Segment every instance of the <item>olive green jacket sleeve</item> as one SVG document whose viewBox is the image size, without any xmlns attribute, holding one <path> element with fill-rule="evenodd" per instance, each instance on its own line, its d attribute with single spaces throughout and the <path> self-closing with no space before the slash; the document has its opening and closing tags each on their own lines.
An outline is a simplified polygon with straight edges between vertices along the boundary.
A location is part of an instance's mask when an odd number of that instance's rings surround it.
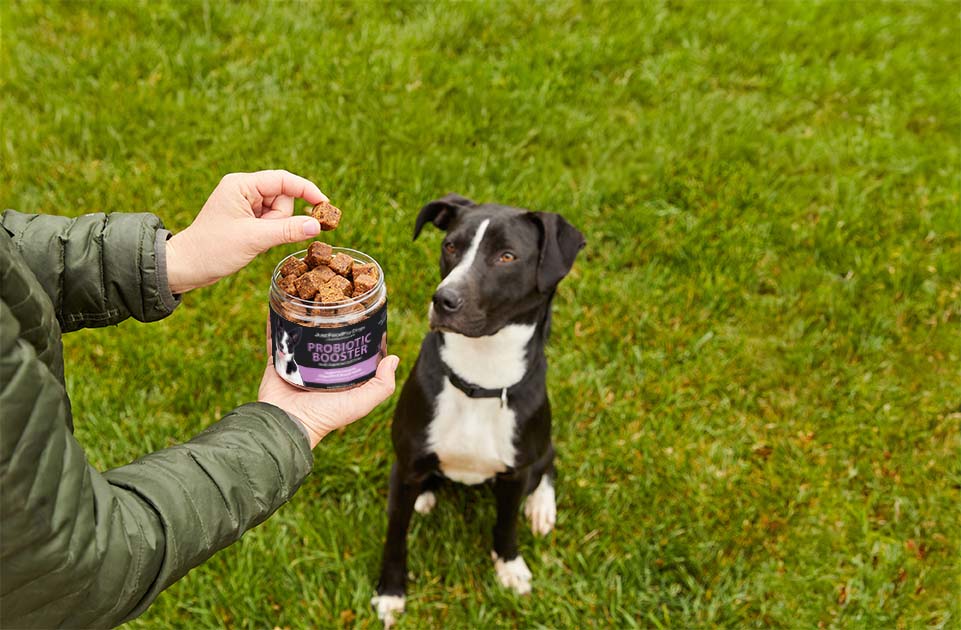
<svg viewBox="0 0 961 630">
<path fill-rule="evenodd" d="M 147 319 L 163 312 L 116 287 L 101 293 L 94 282 L 91 295 L 74 302 L 50 301 L 73 292 L 51 288 L 52 273 L 41 284 L 32 272 L 36 259 L 26 261 L 9 230 L 0 228 L 0 628 L 111 627 L 140 614 L 167 586 L 269 516 L 294 494 L 312 467 L 309 443 L 300 427 L 281 409 L 262 403 L 243 405 L 186 443 L 150 454 L 131 464 L 102 473 L 92 467 L 70 429 L 70 403 L 62 380 L 58 317 L 102 312 L 130 313 Z M 103 240 L 107 250 L 114 243 L 140 256 L 119 234 Z M 127 233 L 135 240 L 140 238 L 139 228 Z M 100 297 L 111 294 L 122 306 Z M 112 253 L 104 250 L 103 260 L 112 260 Z"/>
<path fill-rule="evenodd" d="M 53 304 L 62 331 L 68 332 L 82 328 L 112 325 L 131 317 L 143 322 L 156 321 L 170 314 L 180 300 L 171 294 L 167 282 L 164 259 L 166 250 L 163 244 L 169 235 L 159 218 L 149 213 L 94 213 L 73 218 L 53 215 L 28 214 L 6 209 L 2 216 L 2 225 L 12 236 L 15 245 Z"/>
<path fill-rule="evenodd" d="M 293 495 L 312 467 L 311 453 L 305 436 L 281 409 L 257 402 L 240 407 L 190 441 L 146 456 L 133 463 L 101 474 L 87 463 L 85 453 L 63 421 L 69 404 L 62 386 L 36 357 L 32 347 L 19 339 L 19 326 L 7 302 L 0 303 L 0 430 L 0 455 L 2 534 L 0 541 L 0 627 L 112 627 L 143 612 L 162 590 L 270 515 Z"/>
</svg>

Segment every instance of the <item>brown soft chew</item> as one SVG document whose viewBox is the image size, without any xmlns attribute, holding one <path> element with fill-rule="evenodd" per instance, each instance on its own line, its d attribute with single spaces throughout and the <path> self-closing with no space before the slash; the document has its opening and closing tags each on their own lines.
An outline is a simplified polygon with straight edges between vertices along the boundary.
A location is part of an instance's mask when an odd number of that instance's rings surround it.
<svg viewBox="0 0 961 630">
<path fill-rule="evenodd" d="M 377 283 L 377 279 L 369 275 L 357 275 L 357 271 L 355 267 L 354 276 L 354 295 L 358 296 L 366 293 L 374 288 Z"/>
<path fill-rule="evenodd" d="M 320 265 L 325 265 L 329 263 L 332 255 L 332 248 L 329 244 L 318 241 L 310 243 L 304 261 L 308 267 L 312 269 Z"/>
<path fill-rule="evenodd" d="M 340 210 L 332 205 L 328 202 L 322 201 L 312 208 L 311 215 L 319 221 L 322 231 L 329 231 L 335 229 L 338 225 L 342 214 Z"/>
<path fill-rule="evenodd" d="M 305 300 L 313 300 L 318 291 L 325 283 L 322 277 L 322 273 L 315 271 L 310 271 L 297 279 L 296 284 L 297 292 L 300 297 Z"/>
<path fill-rule="evenodd" d="M 297 278 L 292 276 L 282 277 L 278 280 L 278 286 L 285 292 L 291 295 L 298 296 L 299 294 L 296 284 Z"/>
<path fill-rule="evenodd" d="M 344 296 L 349 297 L 353 296 L 353 285 L 349 280 L 341 276 L 336 275 L 328 281 L 324 286 L 333 286 L 342 292 Z"/>
<path fill-rule="evenodd" d="M 280 272 L 283 277 L 298 277 L 307 272 L 308 270 L 308 266 L 303 260 L 293 257 L 286 261 L 281 268 Z"/>
<path fill-rule="evenodd" d="M 327 283 L 332 279 L 339 276 L 332 270 L 326 265 L 320 265 L 316 267 L 310 272 L 317 275 L 323 283 Z"/>
<path fill-rule="evenodd" d="M 329 283 L 322 286 L 317 293 L 317 301 L 318 301 L 324 304 L 335 304 L 343 301 L 347 299 L 342 290 L 331 283 Z"/>
<path fill-rule="evenodd" d="M 330 263 L 328 265 L 334 272 L 341 276 L 347 277 L 351 272 L 354 260 L 351 257 L 343 253 L 339 253 L 332 256 Z"/>
<path fill-rule="evenodd" d="M 357 264 L 355 263 L 353 267 L 353 274 L 354 278 L 365 275 L 373 277 L 376 280 L 379 276 L 376 264 L 371 263 L 369 264 Z"/>
</svg>

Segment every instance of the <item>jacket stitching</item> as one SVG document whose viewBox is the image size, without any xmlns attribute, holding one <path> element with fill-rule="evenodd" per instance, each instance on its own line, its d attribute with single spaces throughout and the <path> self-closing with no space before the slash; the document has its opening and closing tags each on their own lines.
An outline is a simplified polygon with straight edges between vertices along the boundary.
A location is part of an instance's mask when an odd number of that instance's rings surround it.
<svg viewBox="0 0 961 630">
<path fill-rule="evenodd" d="M 234 522 L 239 523 L 240 519 L 231 509 L 223 490 L 211 474 L 198 458 L 191 448 L 187 448 L 187 454 L 195 464 L 199 468 L 203 471 L 205 476 L 210 479 L 221 498 L 226 512 L 230 516 L 233 526 Z"/>
<path fill-rule="evenodd" d="M 147 537 L 140 518 L 133 517 L 133 521 L 137 525 L 140 535 L 137 543 L 130 545 L 131 538 L 127 537 L 127 548 L 135 547 L 136 551 L 132 558 L 136 563 L 134 571 L 127 570 L 128 579 L 131 573 L 135 579 L 131 590 L 126 589 L 126 581 L 121 587 L 118 597 L 118 601 L 109 609 L 97 614 L 100 621 L 111 618 L 119 613 L 124 614 L 131 609 L 130 593 L 138 593 L 143 578 L 142 571 L 144 564 L 144 545 L 140 541 L 146 541 Z M 118 487 L 110 485 L 112 493 L 111 506 L 108 510 L 110 520 L 117 518 L 124 522 L 122 502 L 118 496 Z M 129 495 L 140 501 L 145 501 L 136 492 Z M 138 594 L 134 604 L 142 599 L 142 595 Z M 106 558 L 108 552 L 105 552 L 101 562 Z M 62 625 L 67 625 L 65 619 Z M 126 605 L 126 609 L 122 608 Z"/>
<path fill-rule="evenodd" d="M 296 438 L 289 432 L 285 431 L 288 440 L 293 446 L 296 453 L 297 453 L 307 469 L 309 474 L 312 470 L 312 463 L 308 457 L 304 456 L 302 448 L 302 444 L 297 442 Z M 309 448 L 309 437 L 304 436 L 308 443 Z M 293 418 L 291 422 L 294 422 Z"/>
<path fill-rule="evenodd" d="M 95 240 L 99 245 L 99 257 L 101 310 L 106 314 L 105 318 L 109 318 L 110 310 L 108 304 L 105 277 L 105 268 L 104 264 L 106 231 L 107 225 L 109 221 L 109 215 L 105 215 L 104 219 L 102 223 L 100 233 Z"/>
<path fill-rule="evenodd" d="M 145 317 L 147 310 L 145 295 L 144 266 L 144 245 L 146 222 L 142 221 L 140 225 L 137 254 L 139 287 L 140 305 L 141 310 L 139 319 Z"/>
<path fill-rule="evenodd" d="M 303 455 L 301 444 L 297 443 L 295 437 L 284 428 L 283 432 L 287 440 L 291 445 L 298 456 L 305 466 L 308 475 L 312 470 L 312 464 L 307 457 Z M 275 459 L 275 465 L 280 468 L 279 462 Z M 309 439 L 304 435 L 304 439 L 308 441 L 309 445 Z M 290 422 L 295 422 L 292 418 Z M 294 426 L 294 430 L 299 431 Z"/>
<path fill-rule="evenodd" d="M 135 579 L 133 587 L 133 593 L 139 593 L 140 585 L 142 577 L 142 572 L 144 552 L 144 548 L 143 544 L 137 544 L 137 569 L 134 573 Z M 138 527 L 141 541 L 146 541 L 147 537 L 140 518 L 133 518 Z M 119 611 L 119 602 L 118 605 L 112 612 Z"/>
<path fill-rule="evenodd" d="M 167 518 L 162 509 L 162 501 L 158 501 L 153 498 L 151 490 L 152 486 L 151 482 L 156 481 L 157 476 L 147 464 L 140 460 L 129 465 L 130 469 L 130 476 L 126 478 L 107 478 L 107 482 L 112 486 L 125 490 L 141 501 L 155 515 L 161 530 L 162 551 L 163 559 L 157 573 L 148 589 L 153 589 L 155 584 L 161 584 L 163 575 L 168 564 L 176 568 L 181 566 L 176 528 L 171 526 L 171 521 Z M 135 605 L 142 603 L 147 594 Z M 169 552 L 170 557 L 169 562 L 166 556 Z"/>
<path fill-rule="evenodd" d="M 196 517 L 204 538 L 204 548 L 209 550 L 212 546 L 212 541 L 203 520 L 191 494 L 191 493 L 177 476 L 171 473 L 170 478 L 173 479 L 182 490 Z"/>
<path fill-rule="evenodd" d="M 63 291 L 65 276 L 67 272 L 66 259 L 66 242 L 69 237 L 69 233 L 76 220 L 71 218 L 63 232 L 57 234 L 57 239 L 60 246 L 60 268 L 58 274 L 58 285 L 56 299 L 54 303 L 60 318 L 62 322 L 65 315 L 64 306 Z"/>
<path fill-rule="evenodd" d="M 120 315 L 120 310 L 115 308 L 111 308 L 99 313 L 74 313 L 66 315 L 66 321 L 72 323 L 87 321 L 108 321 Z"/>
<path fill-rule="evenodd" d="M 27 590 L 27 587 L 51 576 L 60 577 L 69 571 L 79 557 L 73 542 L 73 533 L 71 532 L 67 542 L 66 555 L 57 566 L 50 569 L 39 575 L 34 576 L 26 582 L 19 584 L 12 592 L 20 590 Z M 67 599 L 83 592 L 93 580 L 93 577 L 89 577 L 86 582 L 78 587 L 74 584 L 75 588 L 71 591 L 60 593 L 61 599 Z M 45 602 L 23 613 L 24 615 L 28 615 L 45 606 Z M 79 494 L 83 495 L 84 481 L 88 475 L 84 474 L 81 477 Z M 38 475 L 27 492 L 27 496 L 32 495 L 34 487 L 38 481 Z M 49 526 L 44 529 L 52 535 L 53 531 Z M 69 441 L 69 436 L 63 436 L 65 443 Z M 14 450 L 19 450 L 19 440 Z M 64 447 L 69 449 L 69 444 Z"/>
<path fill-rule="evenodd" d="M 24 224 L 23 227 L 17 235 L 15 242 L 18 250 L 22 252 L 22 246 L 25 235 L 31 223 L 40 216 L 35 214 L 30 216 Z"/>
<path fill-rule="evenodd" d="M 271 449 L 265 448 L 261 443 L 261 448 L 265 451 L 277 470 L 277 474 L 281 484 L 281 490 L 285 498 L 288 498 L 291 494 L 287 478 L 286 477 L 278 459 L 274 454 Z M 260 444 L 259 440 L 257 444 Z"/>
<path fill-rule="evenodd" d="M 271 420 L 280 423 L 282 432 L 294 449 L 307 469 L 309 474 L 312 470 L 312 463 L 309 458 L 303 454 L 302 443 L 297 441 L 297 439 L 292 431 L 297 431 L 298 434 L 302 435 L 309 446 L 309 438 L 295 427 L 290 427 L 290 423 L 298 422 L 288 415 L 284 410 L 277 408 L 287 418 L 283 421 L 267 411 L 267 417 Z M 275 464 L 279 467 L 281 466 L 275 460 Z"/>
<path fill-rule="evenodd" d="M 253 485 L 251 477 L 242 457 L 238 457 L 237 460 L 244 475 L 246 484 L 254 499 L 257 503 L 260 510 L 264 512 L 267 508 L 267 505 L 259 496 Z M 245 431 L 263 451 L 263 447 L 249 431 Z"/>
</svg>

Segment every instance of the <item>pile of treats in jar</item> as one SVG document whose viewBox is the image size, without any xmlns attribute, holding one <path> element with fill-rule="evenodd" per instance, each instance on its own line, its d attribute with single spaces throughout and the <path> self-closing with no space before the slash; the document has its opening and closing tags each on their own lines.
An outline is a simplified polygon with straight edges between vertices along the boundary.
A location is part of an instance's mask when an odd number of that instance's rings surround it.
<svg viewBox="0 0 961 630">
<path fill-rule="evenodd" d="M 334 254 L 330 245 L 319 241 L 311 243 L 303 260 L 292 256 L 280 269 L 279 287 L 287 293 L 293 296 L 327 305 L 334 305 L 353 297 L 359 297 L 375 287 L 378 279 L 378 271 L 375 264 L 357 264 L 349 255 L 342 253 Z M 328 231 L 337 227 L 342 212 L 325 201 L 312 208 L 311 213 L 320 223 L 323 230 Z"/>
</svg>

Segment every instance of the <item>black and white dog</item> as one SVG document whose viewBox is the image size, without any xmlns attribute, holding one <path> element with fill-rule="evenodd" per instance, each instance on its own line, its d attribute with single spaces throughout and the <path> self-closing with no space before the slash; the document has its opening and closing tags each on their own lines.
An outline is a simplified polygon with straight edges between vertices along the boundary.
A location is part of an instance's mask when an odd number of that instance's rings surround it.
<svg viewBox="0 0 961 630">
<path fill-rule="evenodd" d="M 274 337 L 276 346 L 275 353 L 275 368 L 282 377 L 289 382 L 296 385 L 303 385 L 304 383 L 294 356 L 294 350 L 300 338 L 300 330 L 296 328 L 292 334 L 279 323 L 279 318 L 277 318 L 277 325 L 272 329 L 276 331 Z"/>
<path fill-rule="evenodd" d="M 567 275 L 585 242 L 582 234 L 558 214 L 528 211 L 494 204 L 480 204 L 452 194 L 428 204 L 419 212 L 414 231 L 414 240 L 428 221 L 446 232 L 440 260 L 441 282 L 434 293 L 429 313 L 431 332 L 426 336 L 409 379 L 405 383 L 394 414 L 392 437 L 396 459 L 391 471 L 388 505 L 389 522 L 380 577 L 372 605 L 388 628 L 404 608 L 407 573 L 406 537 L 413 510 L 426 515 L 436 504 L 434 490 L 444 478 L 470 485 L 493 481 L 497 510 L 491 555 L 499 582 L 521 594 L 530 592 L 531 572 L 518 552 L 517 523 L 521 503 L 526 498 L 525 512 L 536 535 L 545 535 L 553 529 L 556 516 L 551 415 L 547 392 L 544 348 L 549 332 L 552 297 L 559 282 Z"/>
</svg>

